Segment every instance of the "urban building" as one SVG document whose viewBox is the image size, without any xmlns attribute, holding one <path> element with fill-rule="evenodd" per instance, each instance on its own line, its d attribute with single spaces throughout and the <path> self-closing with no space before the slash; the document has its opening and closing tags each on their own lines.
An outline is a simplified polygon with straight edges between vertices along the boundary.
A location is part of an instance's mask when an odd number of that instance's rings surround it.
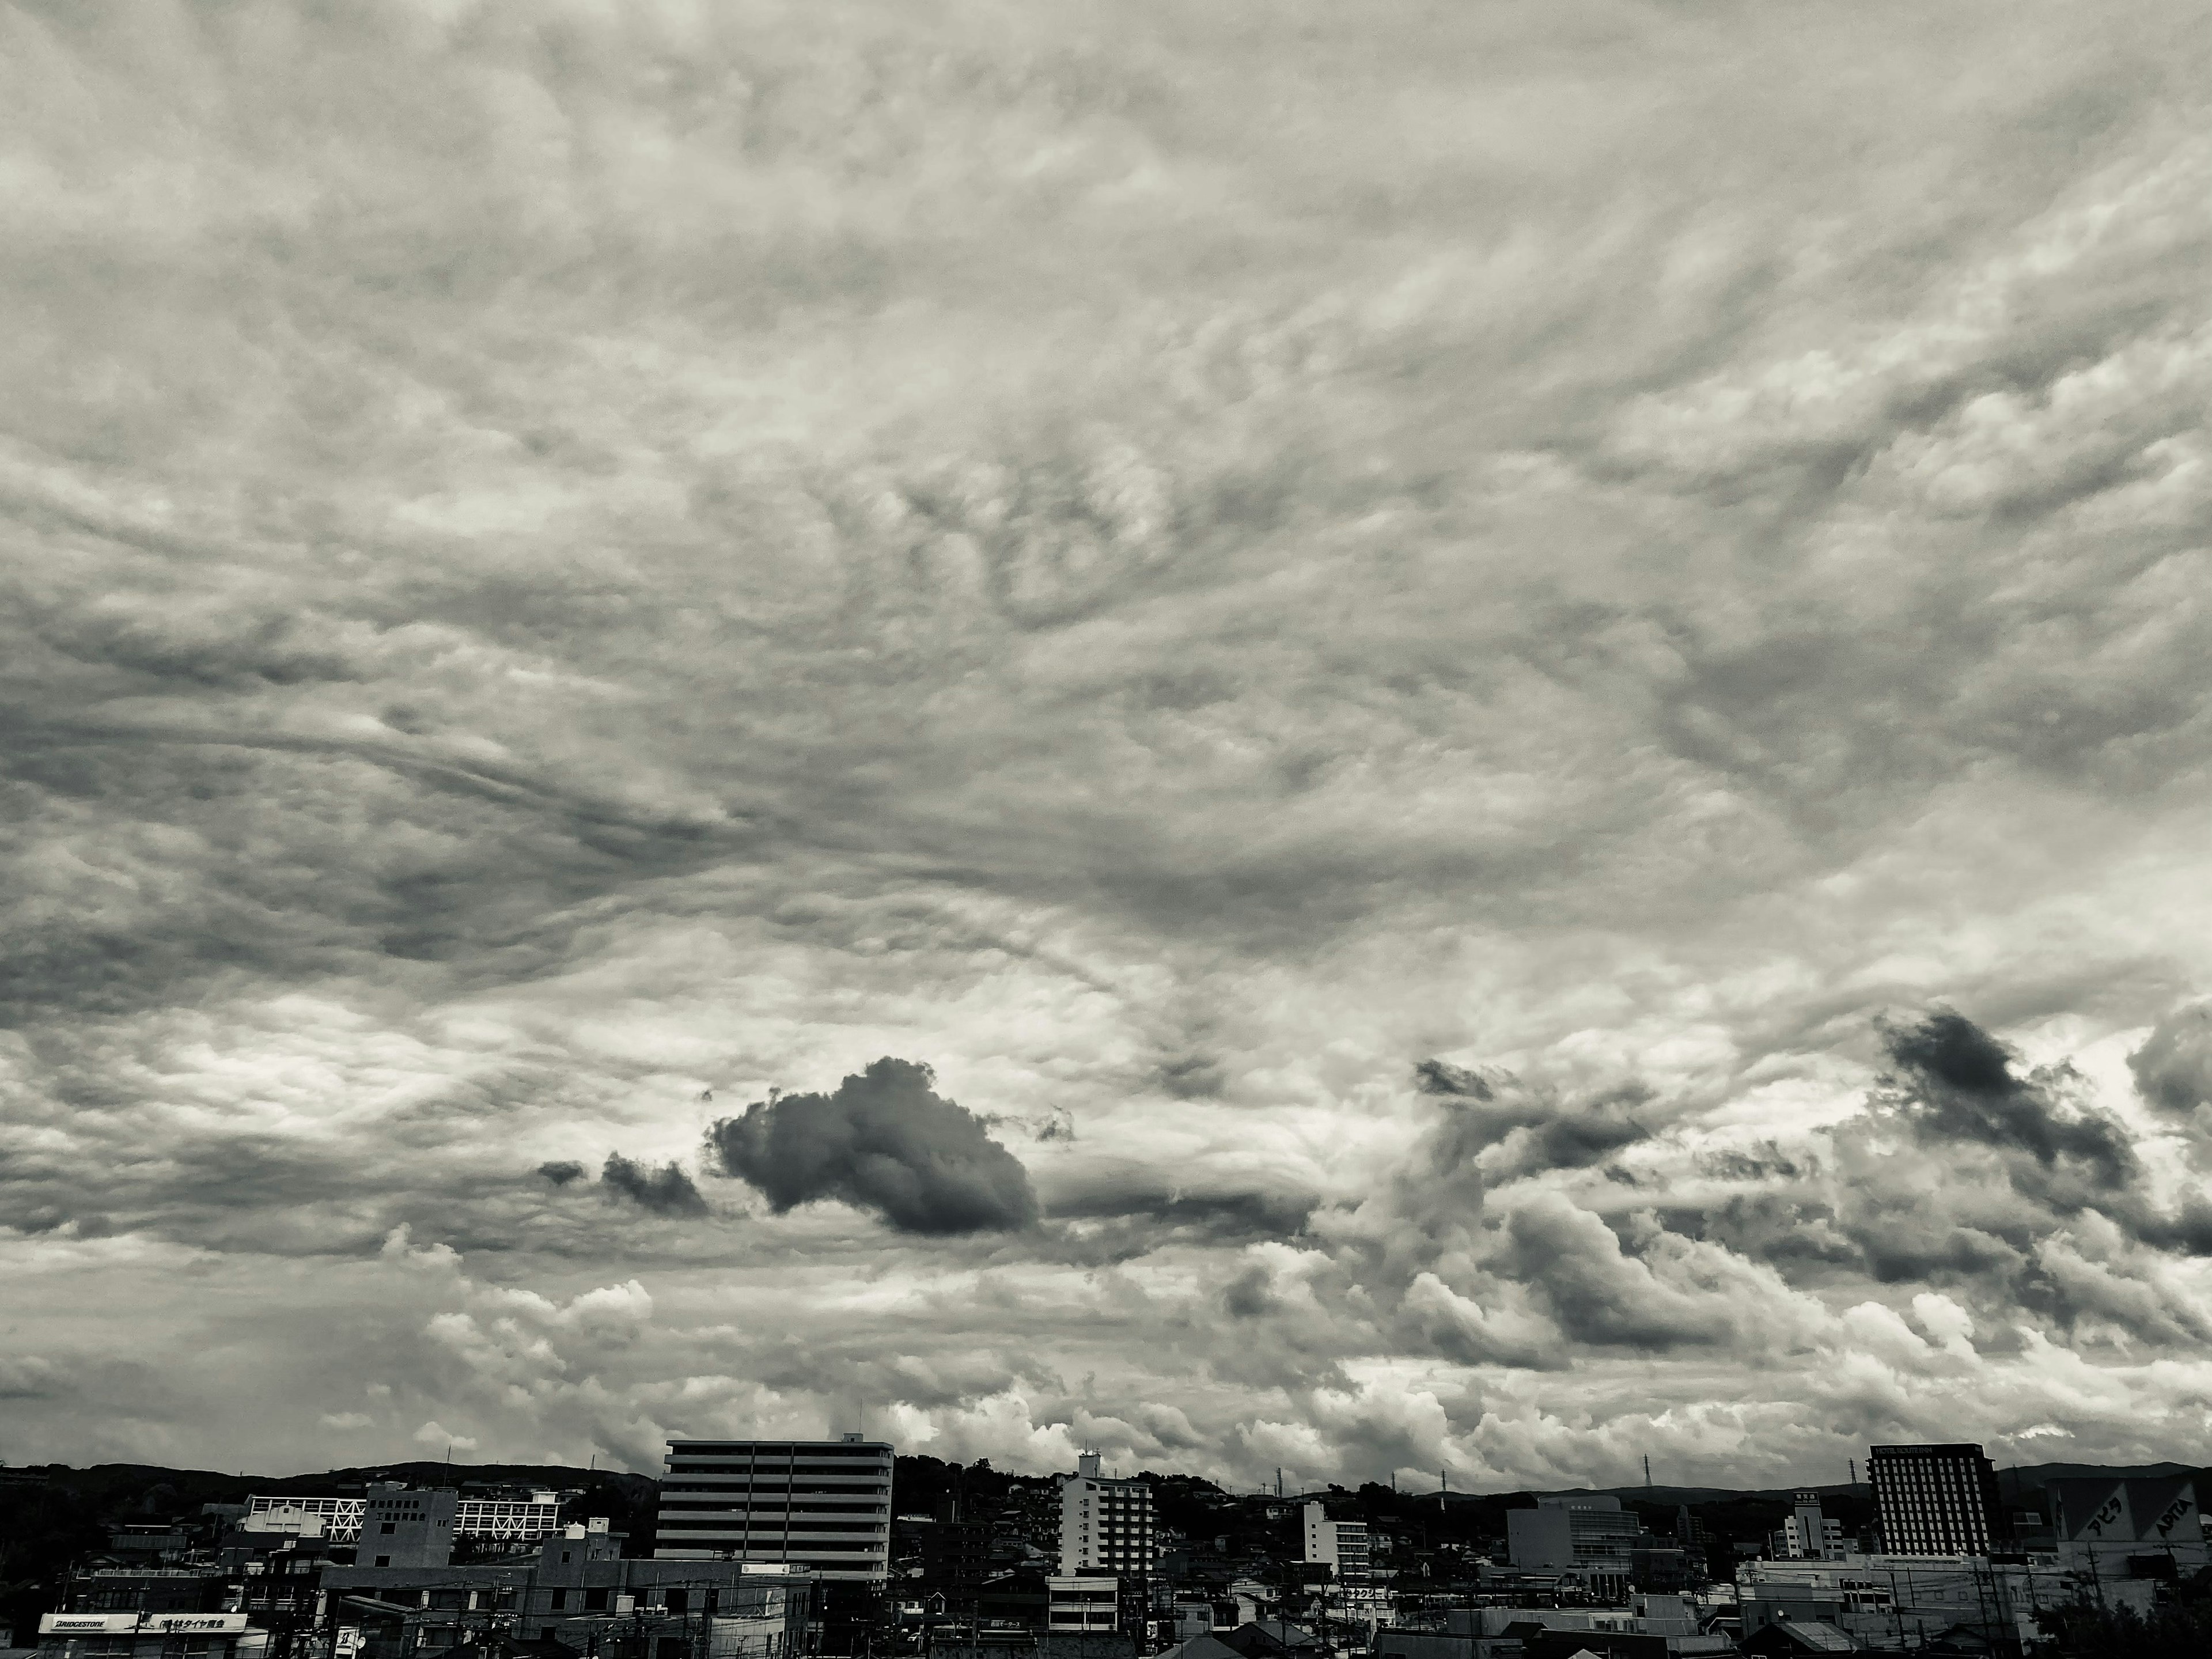
<svg viewBox="0 0 2212 1659">
<path fill-rule="evenodd" d="M 1995 1469 L 1978 1443 L 1873 1445 L 1868 1468 L 1876 1509 L 1881 1552 L 1889 1555 L 1984 1555 L 2009 1543 L 2008 1516 L 2000 1505 Z"/>
<path fill-rule="evenodd" d="M 1695 1607 L 1676 1597 L 1655 1595 L 1623 1607 L 1582 1608 L 1486 1606 L 1446 1612 L 1442 1630 L 1384 1628 L 1375 1632 L 1374 1659 L 1527 1659 L 1527 1656 L 1555 1651 L 1563 1656 L 1583 1650 L 1607 1653 L 1699 1656 L 1733 1654 L 1734 1644 L 1727 1636 L 1703 1632 Z"/>
<path fill-rule="evenodd" d="M 1337 1581 L 1348 1585 L 1363 1586 L 1371 1582 L 1369 1530 L 1365 1522 L 1329 1520 L 1322 1502 L 1310 1501 L 1304 1505 L 1304 1562 L 1330 1565 Z"/>
<path fill-rule="evenodd" d="M 654 1559 L 666 1560 L 722 1559 L 801 1567 L 823 1580 L 882 1583 L 889 1573 L 893 1452 L 890 1444 L 849 1435 L 836 1442 L 671 1440 L 662 1485 Z"/>
<path fill-rule="evenodd" d="M 356 1550 L 357 1564 L 374 1567 L 406 1567 L 444 1565 L 452 1559 L 458 1504 L 457 1494 L 449 1490 L 414 1490 L 395 1486 L 372 1486 L 365 1500 Z"/>
<path fill-rule="evenodd" d="M 110 1612 L 103 1613 L 52 1613 L 41 1616 L 37 1648 L 41 1659 L 252 1659 L 266 1648 L 268 1632 L 251 1629 L 244 1613 Z"/>
<path fill-rule="evenodd" d="M 1771 1553 L 1778 1559 L 1828 1560 L 1841 1559 L 1846 1552 L 1840 1522 L 1824 1517 L 1817 1493 L 1808 1491 L 1796 1492 L 1793 1510 L 1780 1531 L 1773 1535 Z"/>
<path fill-rule="evenodd" d="M 530 1544 L 558 1529 L 562 1493 L 545 1488 L 464 1488 L 457 1494 L 452 1528 L 456 1537 Z M 371 1497 L 304 1497 L 284 1494 L 250 1494 L 242 1525 L 249 1530 L 292 1531 L 305 1536 L 320 1535 L 337 1544 L 358 1541 Z M 371 1486 L 369 1493 L 405 1491 L 403 1486 Z"/>
<path fill-rule="evenodd" d="M 2056 1552 L 2063 1564 L 2099 1580 L 2134 1577 L 2186 1578 L 2208 1565 L 2208 1553 L 2193 1478 L 2158 1479 L 2071 1479 L 2051 1481 L 2046 1488 Z"/>
<path fill-rule="evenodd" d="M 544 1538 L 535 1557 L 513 1562 L 324 1568 L 323 1588 L 333 1629 L 356 1631 L 352 1647 L 364 1659 L 393 1659 L 500 1632 L 523 1640 L 559 1643 L 579 1652 L 606 1652 L 641 1642 L 643 1659 L 776 1659 L 801 1647 L 813 1576 L 781 1564 L 753 1564 L 726 1559 L 629 1559 L 621 1556 L 623 1537 L 598 1519 Z"/>
<path fill-rule="evenodd" d="M 1635 1514 L 1624 1510 L 1617 1497 L 1577 1494 L 1540 1498 L 1536 1508 L 1507 1510 L 1509 1560 L 1515 1568 L 1549 1571 L 1601 1567 L 1626 1574 L 1643 1527 Z"/>
<path fill-rule="evenodd" d="M 971 1612 L 982 1584 L 990 1573 L 994 1529 L 988 1522 L 957 1519 L 949 1511 L 939 1516 L 900 1516 L 894 1521 L 893 1538 L 899 1562 L 913 1588 L 927 1595 L 943 1595 L 947 1611 Z"/>
<path fill-rule="evenodd" d="M 1963 1626 L 2007 1645 L 2041 1641 L 2038 1612 L 2079 1601 L 2093 1589 L 2087 1576 L 2067 1571 L 2048 1557 L 2038 1561 L 1993 1561 L 1984 1555 L 1850 1555 L 1835 1561 L 1746 1561 L 1737 1570 L 1738 1607 L 1745 1641 L 1765 1626 L 1779 1623 L 1832 1625 L 1864 1646 L 1917 1647 Z M 2157 1586 L 2148 1580 L 2104 1585 L 2106 1604 L 2148 1608 Z"/>
<path fill-rule="evenodd" d="M 1111 1632 L 1120 1626 L 1119 1583 L 1112 1576 L 1048 1577 L 1046 1628 L 1053 1634 Z"/>
<path fill-rule="evenodd" d="M 226 1576 L 218 1566 L 155 1567 L 96 1568 L 71 1574 L 65 1591 L 66 1610 L 72 1613 L 210 1613 L 223 1610 L 227 1596 Z"/>
<path fill-rule="evenodd" d="M 1059 1569 L 1062 1577 L 1102 1573 L 1139 1580 L 1148 1579 L 1155 1567 L 1154 1513 L 1151 1487 L 1143 1480 L 1103 1478 L 1097 1454 L 1082 1454 L 1076 1475 L 1061 1477 L 1060 1487 Z"/>
</svg>

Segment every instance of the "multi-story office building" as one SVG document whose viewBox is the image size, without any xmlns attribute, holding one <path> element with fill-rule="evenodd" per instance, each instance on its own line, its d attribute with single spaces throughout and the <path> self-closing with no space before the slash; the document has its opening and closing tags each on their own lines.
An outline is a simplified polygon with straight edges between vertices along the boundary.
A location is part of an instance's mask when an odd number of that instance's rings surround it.
<svg viewBox="0 0 2212 1659">
<path fill-rule="evenodd" d="M 1841 1560 L 1846 1551 L 1840 1522 L 1824 1516 L 1817 1493 L 1807 1490 L 1796 1492 L 1793 1510 L 1773 1540 L 1777 1547 L 1771 1553 L 1779 1559 Z"/>
<path fill-rule="evenodd" d="M 1626 1574 L 1642 1527 L 1638 1516 L 1623 1509 L 1618 1498 L 1577 1495 L 1541 1498 L 1535 1508 L 1507 1510 L 1509 1558 L 1515 1567 L 1528 1570 L 1591 1569 Z"/>
<path fill-rule="evenodd" d="M 1869 1450 L 1869 1474 L 1875 1503 L 1882 1553 L 1893 1555 L 1985 1555 L 2009 1542 L 2009 1527 L 2000 1504 L 1995 1469 L 1978 1443 L 1874 1445 Z"/>
<path fill-rule="evenodd" d="M 849 1435 L 836 1442 L 671 1440 L 659 1510 L 655 1559 L 726 1559 L 750 1563 L 782 1563 L 805 1568 L 823 1580 L 882 1582 L 889 1571 L 893 1455 L 891 1446 Z"/>
<path fill-rule="evenodd" d="M 1154 1512 L 1151 1487 L 1142 1480 L 1102 1478 L 1097 1454 L 1085 1453 L 1079 1457 L 1077 1474 L 1060 1477 L 1060 1576 L 1067 1579 L 1087 1574 L 1103 1574 L 1139 1580 L 1150 1579 L 1155 1566 Z"/>
</svg>

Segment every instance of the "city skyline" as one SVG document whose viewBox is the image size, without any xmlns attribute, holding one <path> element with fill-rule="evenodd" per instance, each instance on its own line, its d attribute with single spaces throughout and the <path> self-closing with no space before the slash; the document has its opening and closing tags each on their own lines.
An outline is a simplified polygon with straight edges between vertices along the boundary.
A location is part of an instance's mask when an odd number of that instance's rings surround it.
<svg viewBox="0 0 2212 1659">
<path fill-rule="evenodd" d="M 2197 8 L 1207 6 L 373 4 L 0 9 L 0 1459 L 287 1468 L 433 1457 L 654 1469 L 668 1438 L 871 1437 L 1019 1472 L 1170 1464 L 1227 1485 L 1449 1480 L 1488 1492 L 1637 1483 L 1783 1487 L 1889 1442 L 1977 1442 L 2003 1464 L 2212 1462 L 2212 29 Z"/>
</svg>

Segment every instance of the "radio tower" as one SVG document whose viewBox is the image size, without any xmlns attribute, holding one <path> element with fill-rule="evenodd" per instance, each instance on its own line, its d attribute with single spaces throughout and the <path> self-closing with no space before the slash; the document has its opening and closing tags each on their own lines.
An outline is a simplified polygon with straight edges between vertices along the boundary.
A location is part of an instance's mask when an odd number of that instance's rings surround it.
<svg viewBox="0 0 2212 1659">
<path fill-rule="evenodd" d="M 1650 1458 L 1647 1453 L 1643 1458 L 1644 1478 L 1644 1483 L 1647 1492 L 1650 1491 L 1653 1486 Z"/>
</svg>

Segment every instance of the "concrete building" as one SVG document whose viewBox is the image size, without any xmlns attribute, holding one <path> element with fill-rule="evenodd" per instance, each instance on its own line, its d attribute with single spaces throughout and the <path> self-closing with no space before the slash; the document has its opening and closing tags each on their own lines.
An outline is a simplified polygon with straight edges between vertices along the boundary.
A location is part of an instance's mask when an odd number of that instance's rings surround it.
<svg viewBox="0 0 2212 1659">
<path fill-rule="evenodd" d="M 890 1445 L 849 1435 L 836 1442 L 671 1440 L 661 1490 L 655 1559 L 725 1559 L 803 1567 L 822 1580 L 882 1583 L 889 1573 L 893 1455 Z"/>
<path fill-rule="evenodd" d="M 365 1501 L 356 1551 L 357 1564 L 377 1567 L 441 1566 L 452 1559 L 458 1504 L 458 1495 L 450 1490 L 414 1490 L 395 1486 L 371 1486 Z"/>
<path fill-rule="evenodd" d="M 1142 1480 L 1108 1479 L 1100 1475 L 1098 1455 L 1088 1452 L 1079 1456 L 1078 1474 L 1060 1479 L 1059 1570 L 1062 1578 L 1101 1573 L 1139 1580 L 1149 1579 L 1155 1569 L 1154 1511 L 1151 1487 Z"/>
<path fill-rule="evenodd" d="M 2009 1543 L 2008 1518 L 2000 1504 L 1995 1469 L 1978 1443 L 1875 1445 L 1869 1449 L 1869 1474 L 1875 1503 L 1882 1553 L 1892 1555 L 1986 1554 Z"/>
<path fill-rule="evenodd" d="M 2046 1488 L 2056 1552 L 2063 1565 L 2102 1580 L 2134 1577 L 2187 1577 L 2209 1564 L 2193 1478 L 2069 1480 L 2052 1480 Z"/>
<path fill-rule="evenodd" d="M 1322 1502 L 1310 1501 L 1303 1506 L 1304 1561 L 1331 1566 L 1335 1580 L 1346 1585 L 1364 1586 L 1371 1580 L 1369 1529 L 1364 1522 L 1330 1520 Z"/>
<path fill-rule="evenodd" d="M 2065 1570 L 2051 1557 L 2028 1561 L 1993 1561 L 1983 1555 L 1849 1555 L 1834 1561 L 1745 1561 L 1737 1569 L 1738 1607 L 1746 1640 L 1767 1626 L 1782 1623 L 1832 1625 L 1864 1645 L 1917 1647 L 1963 1625 L 2007 1644 L 2042 1640 L 2036 1621 L 2038 1612 L 2078 1600 L 2093 1589 L 2086 1577 Z M 2147 1580 L 2105 1585 L 2107 1604 L 2148 1607 L 2156 1585 Z"/>
<path fill-rule="evenodd" d="M 1824 1517 L 1817 1493 L 1808 1491 L 1796 1492 L 1793 1510 L 1773 1540 L 1778 1547 L 1771 1552 L 1780 1559 L 1838 1560 L 1847 1553 L 1839 1522 Z"/>
<path fill-rule="evenodd" d="M 1113 1632 L 1120 1625 L 1119 1584 L 1115 1577 L 1093 1575 L 1083 1577 L 1052 1577 L 1046 1579 L 1048 1598 L 1046 1629 L 1054 1635 Z"/>
<path fill-rule="evenodd" d="M 1643 1528 L 1635 1514 L 1624 1510 L 1617 1497 L 1572 1494 L 1540 1498 L 1536 1508 L 1507 1510 L 1509 1559 L 1516 1569 L 1547 1571 L 1598 1568 L 1626 1575 L 1632 1553 Z"/>
<path fill-rule="evenodd" d="M 523 1487 L 488 1491 L 464 1489 L 457 1496 L 452 1526 L 455 1536 L 530 1544 L 558 1529 L 561 1494 L 550 1489 Z M 242 1526 L 248 1530 L 291 1531 L 304 1536 L 321 1535 L 334 1544 L 358 1541 L 371 1497 L 302 1497 L 286 1494 L 250 1494 Z M 371 1486 L 370 1494 L 407 1490 L 400 1486 Z"/>
<path fill-rule="evenodd" d="M 50 1613 L 40 1617 L 38 1646 L 40 1659 L 255 1659 L 266 1647 L 268 1632 L 250 1629 L 245 1613 Z"/>
<path fill-rule="evenodd" d="M 521 1640 L 557 1641 L 580 1652 L 610 1652 L 617 1643 L 642 1643 L 645 1659 L 777 1659 L 802 1647 L 813 1576 L 784 1565 L 710 1559 L 624 1559 L 622 1538 L 602 1520 L 572 1525 L 541 1541 L 536 1556 L 513 1562 L 324 1568 L 322 1584 L 331 1627 L 356 1632 L 351 1645 L 362 1659 L 386 1659 L 444 1649 L 497 1632 Z"/>
<path fill-rule="evenodd" d="M 1735 1650 L 1729 1637 L 1702 1632 L 1695 1607 L 1675 1597 L 1648 1597 L 1630 1607 L 1582 1608 L 1486 1607 L 1448 1611 L 1442 1631 L 1382 1628 L 1374 1635 L 1374 1659 L 1522 1659 L 1534 1652 L 1571 1653 L 1578 1650 L 1660 1656 L 1725 1656 Z"/>
</svg>

